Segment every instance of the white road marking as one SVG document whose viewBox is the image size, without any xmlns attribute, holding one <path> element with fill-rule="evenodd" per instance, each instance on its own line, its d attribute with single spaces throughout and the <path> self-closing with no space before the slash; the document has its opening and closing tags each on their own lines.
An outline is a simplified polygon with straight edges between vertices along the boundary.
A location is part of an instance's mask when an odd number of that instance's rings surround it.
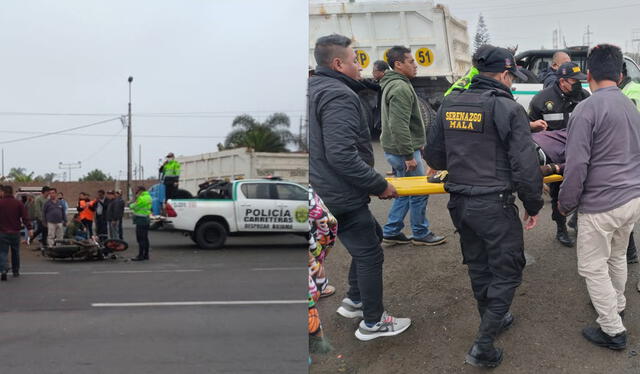
<svg viewBox="0 0 640 374">
<path fill-rule="evenodd" d="M 185 273 L 202 272 L 202 269 L 177 269 L 173 270 L 123 270 L 101 271 L 93 271 L 92 274 L 125 274 L 148 273 Z"/>
<path fill-rule="evenodd" d="M 253 271 L 301 271 L 308 268 L 304 267 L 275 267 L 273 268 L 256 268 L 250 269 Z"/>
<path fill-rule="evenodd" d="M 19 274 L 24 275 L 58 275 L 61 273 L 57 272 L 22 272 Z"/>
<path fill-rule="evenodd" d="M 308 300 L 257 300 L 253 301 L 194 301 L 172 302 L 148 302 L 126 303 L 92 303 L 91 307 L 142 307 L 167 306 L 218 306 L 241 305 L 277 305 L 300 304 L 304 304 L 308 303 Z"/>
</svg>

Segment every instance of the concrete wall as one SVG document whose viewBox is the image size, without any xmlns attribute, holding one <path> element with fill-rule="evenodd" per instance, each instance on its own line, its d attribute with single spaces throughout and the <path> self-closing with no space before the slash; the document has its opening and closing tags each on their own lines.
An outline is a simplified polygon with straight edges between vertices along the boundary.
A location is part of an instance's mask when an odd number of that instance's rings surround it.
<svg viewBox="0 0 640 374">
<path fill-rule="evenodd" d="M 78 196 L 80 192 L 86 192 L 94 199 L 97 195 L 97 191 L 101 189 L 106 191 L 111 190 L 120 189 L 124 190 L 126 187 L 126 181 L 116 182 L 113 181 L 109 182 L 54 182 L 48 185 L 58 190 L 58 191 L 63 193 L 65 198 L 71 207 L 76 207 Z M 41 182 L 37 183 L 24 183 L 2 182 L 1 184 L 13 186 L 16 193 L 19 187 L 41 187 L 45 185 Z M 140 181 L 132 181 L 132 189 L 140 185 L 142 185 L 148 188 L 159 182 L 156 180 L 144 180 Z M 123 197 L 126 199 L 126 192 Z"/>
</svg>

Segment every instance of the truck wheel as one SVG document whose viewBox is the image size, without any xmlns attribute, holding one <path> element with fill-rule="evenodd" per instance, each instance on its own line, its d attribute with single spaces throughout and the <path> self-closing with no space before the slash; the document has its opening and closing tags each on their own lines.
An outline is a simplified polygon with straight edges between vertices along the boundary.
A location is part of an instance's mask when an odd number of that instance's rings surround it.
<svg viewBox="0 0 640 374">
<path fill-rule="evenodd" d="M 199 225 L 195 233 L 195 240 L 199 247 L 205 249 L 217 249 L 223 247 L 226 241 L 227 236 L 227 232 L 224 226 L 217 222 L 211 222 L 205 222 Z"/>
<path fill-rule="evenodd" d="M 436 113 L 426 100 L 420 97 L 419 96 L 418 101 L 425 126 L 425 130 L 428 132 L 432 124 L 435 123 Z"/>
</svg>

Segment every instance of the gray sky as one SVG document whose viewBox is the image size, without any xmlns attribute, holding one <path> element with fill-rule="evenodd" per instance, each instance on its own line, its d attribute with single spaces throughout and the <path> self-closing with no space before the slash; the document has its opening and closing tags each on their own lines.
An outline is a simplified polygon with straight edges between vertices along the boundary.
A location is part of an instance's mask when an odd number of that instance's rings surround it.
<svg viewBox="0 0 640 374">
<path fill-rule="evenodd" d="M 596 0 L 537 0 L 524 1 L 502 0 L 441 0 L 435 2 L 447 5 L 454 16 L 468 21 L 470 39 L 475 33 L 479 13 L 484 15 L 493 44 L 502 46 L 519 45 L 518 51 L 537 49 L 541 47 L 552 48 L 552 31 L 556 28 L 561 28 L 568 46 L 582 45 L 589 24 L 591 33 L 591 45 L 603 42 L 613 43 L 628 51 L 638 46 L 631 43 L 633 28 L 638 32 L 636 38 L 640 38 L 640 25 L 637 21 L 637 17 L 640 12 L 640 0 L 612 0 L 608 1 Z"/>
<path fill-rule="evenodd" d="M 293 133 L 297 133 L 300 116 L 304 115 L 306 98 L 308 5 L 303 0 L 177 0 L 97 1 L 75 0 L 4 0 L 0 14 L 0 42 L 3 57 L 0 61 L 0 142 L 89 124 L 126 114 L 128 97 L 127 76 L 133 75 L 133 100 L 134 161 L 138 161 L 138 146 L 142 145 L 142 161 L 146 177 L 157 174 L 158 160 L 171 151 L 179 156 L 217 151 L 216 143 L 223 141 L 235 116 L 246 112 L 261 121 L 274 111 L 283 111 L 291 116 Z M 73 180 L 95 168 L 126 178 L 126 131 L 119 120 L 71 132 L 77 135 L 58 135 L 0 145 L 5 151 L 5 174 L 12 167 L 23 167 L 38 174 L 60 171 L 57 164 L 82 161 L 82 169 L 72 171 Z M 13 113 L 50 113 L 46 115 L 17 115 Z M 176 135 L 181 138 L 150 137 Z M 91 114 L 89 116 L 49 114 L 62 114 Z M 76 134 L 90 134 L 99 136 L 80 136 Z"/>
<path fill-rule="evenodd" d="M 560 28 L 568 46 L 583 45 L 583 40 L 589 24 L 591 35 L 591 45 L 603 42 L 613 43 L 628 51 L 635 51 L 640 47 L 640 42 L 632 43 L 632 31 L 636 31 L 635 39 L 640 39 L 640 25 L 637 20 L 640 9 L 640 0 L 534 0 L 524 1 L 502 0 L 433 0 L 435 4 L 447 5 L 454 17 L 467 21 L 470 41 L 472 45 L 477 25 L 477 21 L 480 13 L 484 16 L 493 44 L 500 46 L 519 46 L 518 52 L 530 49 L 552 48 L 552 33 L 554 28 Z M 348 0 L 309 0 L 314 3 L 331 2 L 348 2 Z M 391 0 L 355 0 L 355 2 L 403 2 Z M 561 41 L 560 47 L 564 46 Z"/>
</svg>

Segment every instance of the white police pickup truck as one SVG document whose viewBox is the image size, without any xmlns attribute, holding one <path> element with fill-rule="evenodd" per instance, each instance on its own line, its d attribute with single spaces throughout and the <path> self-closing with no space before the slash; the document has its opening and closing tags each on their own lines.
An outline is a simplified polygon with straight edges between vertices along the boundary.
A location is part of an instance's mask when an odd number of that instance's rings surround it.
<svg viewBox="0 0 640 374">
<path fill-rule="evenodd" d="M 528 50 L 515 56 L 516 62 L 520 67 L 527 69 L 529 78 L 528 82 L 516 82 L 513 86 L 513 94 L 516 101 L 522 105 L 527 110 L 532 99 L 539 91 L 543 89 L 543 84 L 536 79 L 542 71 L 550 66 L 552 62 L 552 57 L 556 50 Z M 588 52 L 588 48 L 584 46 L 577 46 L 561 50 L 567 52 L 570 56 L 572 61 L 580 65 L 583 72 L 587 72 L 586 61 Z M 623 56 L 625 64 L 626 63 L 628 76 L 635 81 L 640 81 L 640 68 L 629 56 Z M 589 86 L 586 82 L 582 83 L 583 88 L 590 92 Z"/>
<path fill-rule="evenodd" d="M 163 229 L 180 231 L 189 236 L 201 249 L 214 249 L 223 247 L 228 236 L 235 236 L 259 233 L 298 233 L 303 234 L 309 232 L 308 215 L 308 202 L 309 194 L 306 188 L 293 182 L 273 178 L 269 179 L 237 180 L 229 182 L 217 181 L 202 187 L 196 197 L 185 199 L 170 199 L 166 206 L 167 217 L 163 224 Z"/>
</svg>

